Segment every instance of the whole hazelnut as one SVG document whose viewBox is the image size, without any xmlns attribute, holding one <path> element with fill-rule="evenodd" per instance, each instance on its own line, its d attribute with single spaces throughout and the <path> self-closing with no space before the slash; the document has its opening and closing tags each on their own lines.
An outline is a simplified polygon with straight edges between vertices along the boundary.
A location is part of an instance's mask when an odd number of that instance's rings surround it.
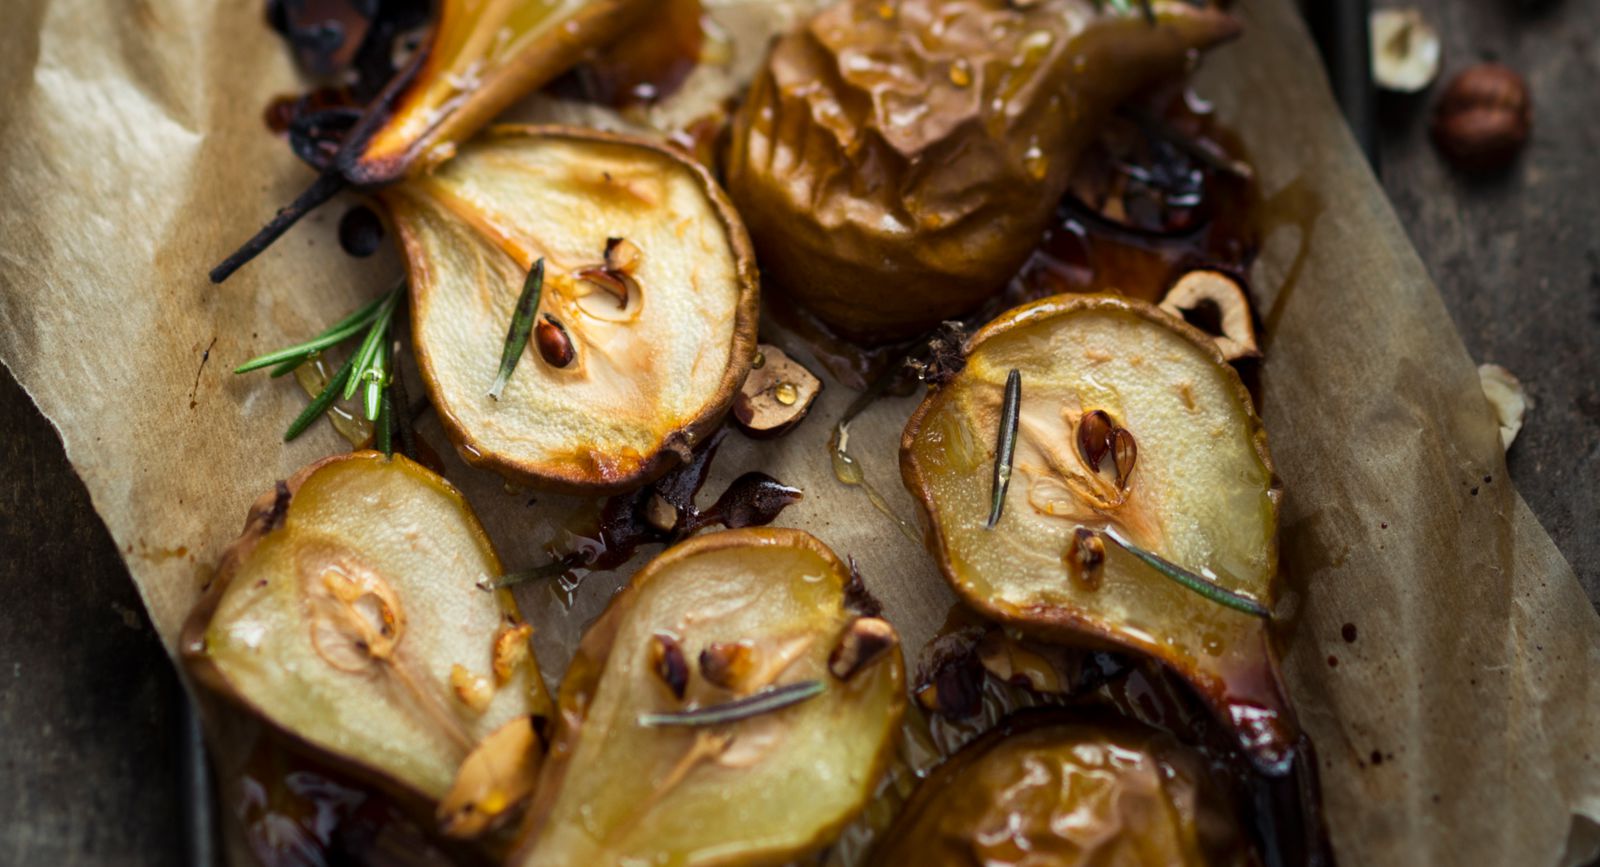
<svg viewBox="0 0 1600 867">
<path fill-rule="evenodd" d="M 1465 70 L 1454 78 L 1446 89 L 1436 109 L 1432 129 L 1435 144 L 1453 164 L 1465 170 L 1483 172 L 1501 168 L 1510 163 L 1526 143 L 1531 131 L 1532 105 L 1525 82 L 1516 72 L 1500 64 L 1486 63 Z"/>
</svg>

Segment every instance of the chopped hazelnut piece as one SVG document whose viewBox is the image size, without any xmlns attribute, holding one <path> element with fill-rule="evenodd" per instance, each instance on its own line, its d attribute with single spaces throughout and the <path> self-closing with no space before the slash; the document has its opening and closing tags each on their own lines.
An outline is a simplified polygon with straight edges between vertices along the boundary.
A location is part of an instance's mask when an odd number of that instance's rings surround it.
<svg viewBox="0 0 1600 867">
<path fill-rule="evenodd" d="M 898 643 L 898 637 L 893 627 L 884 619 L 873 617 L 863 617 L 855 620 L 848 626 L 829 658 L 829 670 L 839 680 L 848 681 L 861 671 L 873 665 Z"/>
<path fill-rule="evenodd" d="M 509 625 L 501 629 L 494 640 L 492 658 L 492 668 L 496 685 L 501 687 L 510 680 L 517 668 L 532 657 L 529 642 L 533 633 L 532 625 L 524 623 Z"/>
<path fill-rule="evenodd" d="M 521 716 L 496 730 L 475 746 L 462 763 L 449 790 L 440 801 L 436 815 L 442 834 L 460 839 L 474 838 L 503 825 L 525 805 L 534 788 L 543 756 L 542 744 L 533 724 L 533 717 Z"/>
<path fill-rule="evenodd" d="M 451 669 L 450 686 L 456 698 L 474 713 L 481 714 L 487 710 L 494 696 L 495 688 L 489 679 L 474 673 L 460 664 L 454 664 Z"/>
<path fill-rule="evenodd" d="M 754 366 L 734 401 L 733 412 L 735 419 L 748 434 L 761 438 L 778 436 L 790 430 L 804 418 L 822 388 L 822 381 L 776 346 L 761 344 L 758 349 L 759 364 Z"/>
</svg>

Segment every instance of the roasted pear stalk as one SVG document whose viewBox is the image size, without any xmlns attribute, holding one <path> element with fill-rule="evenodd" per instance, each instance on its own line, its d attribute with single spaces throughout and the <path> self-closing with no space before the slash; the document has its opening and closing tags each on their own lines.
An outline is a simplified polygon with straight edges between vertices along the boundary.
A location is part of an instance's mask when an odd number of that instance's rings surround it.
<svg viewBox="0 0 1600 867">
<path fill-rule="evenodd" d="M 550 714 L 550 702 L 510 591 L 487 594 L 473 586 L 478 578 L 498 576 L 501 566 L 486 534 L 459 493 L 441 478 L 403 457 L 358 451 L 313 463 L 253 505 L 242 536 L 225 551 L 218 572 L 184 628 L 182 658 L 197 680 L 341 768 L 423 810 L 448 793 L 462 763 L 487 735 L 515 720 Z M 538 759 L 519 754 L 517 763 Z"/>
<path fill-rule="evenodd" d="M 770 281 L 847 337 L 875 341 L 911 336 L 969 312 L 1006 283 L 1033 249 L 1068 183 L 1079 155 L 1116 104 L 1147 85 L 1181 75 L 1193 52 L 1236 33 L 1236 23 L 1222 12 L 1172 0 L 1153 0 L 1149 19 L 1131 3 L 1101 3 L 1094 0 L 843 0 L 777 42 L 737 116 L 727 173 L 730 191 L 745 218 Z"/>
<path fill-rule="evenodd" d="M 346 186 L 373 188 L 430 170 L 453 155 L 458 147 L 513 102 L 556 78 L 590 52 L 618 38 L 640 13 L 654 5 L 648 0 L 440 0 L 431 34 L 411 65 L 393 80 L 347 133 L 331 163 L 309 190 L 279 214 L 243 247 L 211 272 L 212 282 L 221 282 L 271 243 L 301 217 Z"/>
<path fill-rule="evenodd" d="M 1014 716 L 940 765 L 918 789 L 892 827 L 874 847 L 868 865 L 1030 864 L 1051 865 L 1153 864 L 1213 867 L 1257 864 L 1246 837 L 1201 756 L 1165 734 L 1124 722 L 1089 723 L 1057 713 Z"/>
<path fill-rule="evenodd" d="M 929 543 L 947 580 L 966 602 L 987 615 L 1043 637 L 1131 649 L 1159 659 L 1185 678 L 1233 732 L 1258 769 L 1275 775 L 1288 772 L 1297 735 L 1265 619 L 1276 593 L 1278 488 L 1261 424 L 1243 385 L 1209 336 L 1147 304 L 1108 296 L 1058 296 L 1008 311 L 970 338 L 964 371 L 926 397 L 903 431 L 902 477 L 930 520 Z M 999 452 L 1004 384 L 1014 370 L 1021 384 L 1014 425 L 1013 471 L 997 524 L 986 529 L 996 499 L 988 474 Z"/>
<path fill-rule="evenodd" d="M 666 148 L 635 139 L 585 130 L 545 127 L 502 127 L 492 129 L 439 169 L 383 191 L 406 256 L 411 288 L 412 332 L 418 366 L 446 431 L 466 461 L 525 484 L 573 492 L 602 492 L 636 488 L 678 463 L 726 414 L 754 359 L 758 296 L 757 273 L 747 236 L 727 199 L 702 167 Z M 519 322 L 534 330 L 526 353 L 507 340 L 508 326 Z M 501 386 L 502 359 L 513 365 Z"/>
<path fill-rule="evenodd" d="M 782 864 L 829 842 L 868 801 L 893 749 L 904 704 L 903 664 L 898 641 L 885 621 L 851 610 L 847 597 L 850 570 L 817 539 L 800 531 L 760 528 L 701 535 L 664 552 L 637 574 L 587 632 L 560 687 L 556 728 L 530 816 L 529 836 L 512 863 L 524 865 L 700 864 Z M 669 679 L 686 661 L 689 667 L 681 698 Z"/>
</svg>

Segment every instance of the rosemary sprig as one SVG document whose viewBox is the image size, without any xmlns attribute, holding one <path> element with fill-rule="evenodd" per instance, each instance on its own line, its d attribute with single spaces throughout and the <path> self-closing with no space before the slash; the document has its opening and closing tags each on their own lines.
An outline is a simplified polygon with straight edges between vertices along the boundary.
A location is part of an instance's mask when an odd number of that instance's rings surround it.
<svg viewBox="0 0 1600 867">
<path fill-rule="evenodd" d="M 544 258 L 539 258 L 529 272 L 514 310 L 503 348 L 498 374 L 488 393 L 489 397 L 498 401 L 525 349 L 533 326 L 542 295 L 545 267 Z"/>
<path fill-rule="evenodd" d="M 350 400 L 361 385 L 371 383 L 372 378 L 369 373 L 375 364 L 384 364 L 378 360 L 387 347 L 387 338 L 394 310 L 399 298 L 398 286 L 381 304 L 377 314 L 370 324 L 366 335 L 353 357 L 356 361 L 353 375 L 345 384 L 342 396 L 345 400 Z M 377 408 L 375 402 L 367 406 L 366 418 L 370 421 L 376 417 Z"/>
<path fill-rule="evenodd" d="M 1271 613 L 1265 606 L 1253 599 L 1222 587 L 1210 580 L 1183 568 L 1129 541 L 1115 528 L 1108 527 L 1099 532 L 1123 549 L 1161 574 L 1190 590 L 1218 604 L 1263 619 L 1271 619 Z"/>
<path fill-rule="evenodd" d="M 338 344 L 360 332 L 364 328 L 368 327 L 384 302 L 387 296 L 379 296 L 333 325 L 309 341 L 269 353 L 249 360 L 234 369 L 234 374 L 241 374 L 277 364 L 272 374 L 275 378 L 290 372 L 303 363 L 313 354 Z"/>
<path fill-rule="evenodd" d="M 644 727 L 706 727 L 736 722 L 786 708 L 822 694 L 826 688 L 820 680 L 807 680 L 764 690 L 742 698 L 719 704 L 678 712 L 640 714 L 637 722 Z"/>
<path fill-rule="evenodd" d="M 558 576 L 570 570 L 584 566 L 588 561 L 588 555 L 581 551 L 574 551 L 564 556 L 544 564 L 527 569 L 508 573 L 493 579 L 486 578 L 475 583 L 480 590 L 490 591 L 513 586 L 530 581 Z"/>
<path fill-rule="evenodd" d="M 286 430 L 283 440 L 290 441 L 299 436 L 339 398 L 349 399 L 360 386 L 365 386 L 363 412 L 367 421 L 378 421 L 391 376 L 392 355 L 387 340 L 395 310 L 406 285 L 402 280 L 395 287 L 349 314 L 311 340 L 249 360 L 235 369 L 235 373 L 245 373 L 273 365 L 271 375 L 277 377 L 290 373 L 316 355 L 365 330 L 362 343 Z M 375 437 L 387 436 L 388 432 L 379 429 Z"/>
<path fill-rule="evenodd" d="M 1007 377 L 1001 413 L 992 487 L 991 509 L 986 525 L 987 530 L 995 527 L 1002 516 L 1006 494 L 1011 476 L 1019 416 L 1021 395 L 1020 374 L 1017 369 L 1011 369 Z"/>
<path fill-rule="evenodd" d="M 302 433 L 318 418 L 326 412 L 351 376 L 354 367 L 355 357 L 351 356 L 338 370 L 328 382 L 321 392 L 317 394 L 296 419 L 290 424 L 283 437 L 285 442 L 292 441 Z"/>
</svg>

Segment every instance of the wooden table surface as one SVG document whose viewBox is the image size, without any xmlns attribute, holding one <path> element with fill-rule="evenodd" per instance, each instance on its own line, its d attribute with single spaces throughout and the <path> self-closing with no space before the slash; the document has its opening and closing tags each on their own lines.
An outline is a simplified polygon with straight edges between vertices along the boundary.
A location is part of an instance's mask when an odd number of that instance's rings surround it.
<svg viewBox="0 0 1600 867">
<path fill-rule="evenodd" d="M 1498 59 L 1527 75 L 1536 103 L 1534 142 L 1513 171 L 1487 181 L 1458 177 L 1440 162 L 1427 138 L 1428 110 L 1438 89 L 1416 101 L 1383 101 L 1381 155 L 1385 185 L 1438 285 L 1473 356 L 1502 364 L 1523 378 L 1536 404 L 1509 458 L 1512 478 L 1594 597 L 1600 597 L 1600 238 L 1600 117 L 1594 81 L 1600 73 L 1600 4 L 1578 0 L 1415 0 L 1442 33 L 1447 74 L 1483 59 Z M 0 865 L 152 865 L 177 863 L 180 847 L 177 682 L 119 557 L 52 429 L 7 372 L 0 374 L 0 574 L 6 602 L 0 618 Z"/>
</svg>

